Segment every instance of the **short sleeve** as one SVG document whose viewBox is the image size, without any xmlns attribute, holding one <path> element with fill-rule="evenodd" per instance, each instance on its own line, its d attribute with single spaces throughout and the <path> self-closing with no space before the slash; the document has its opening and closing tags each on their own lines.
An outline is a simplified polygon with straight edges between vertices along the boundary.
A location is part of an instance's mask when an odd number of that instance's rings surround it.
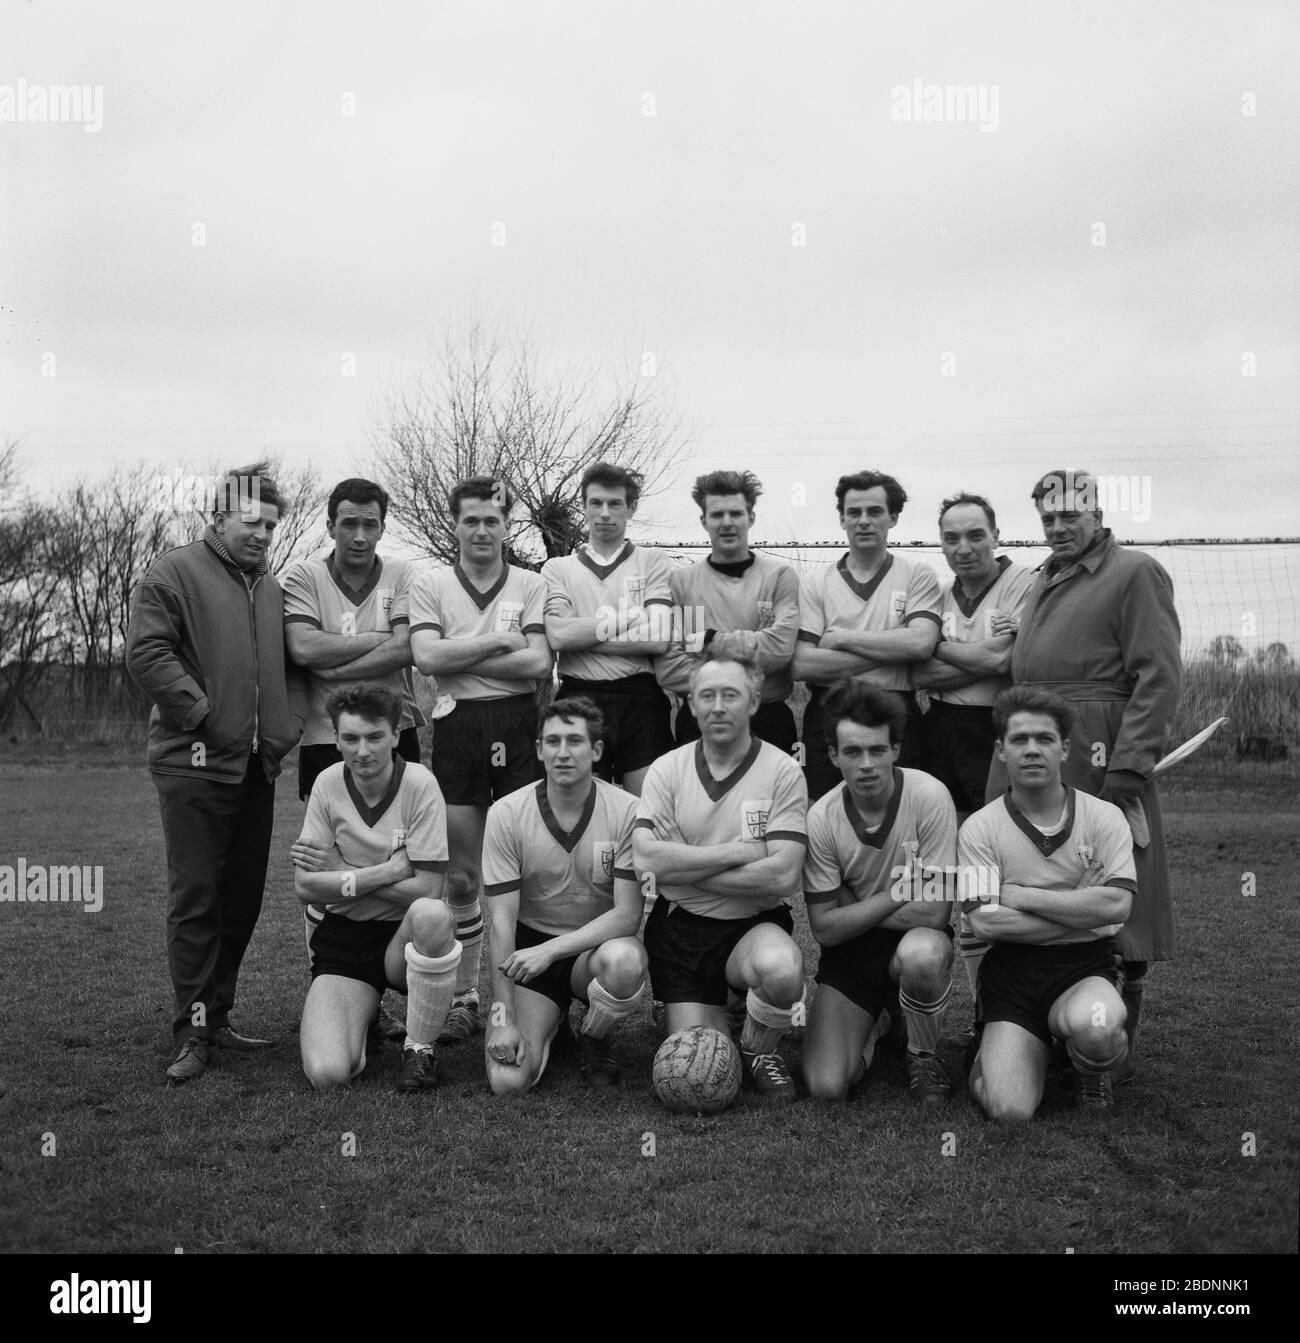
<svg viewBox="0 0 1300 1343">
<path fill-rule="evenodd" d="M 942 590 L 938 576 L 925 564 L 917 562 L 912 564 L 907 590 L 905 612 L 903 618 L 904 625 L 919 616 L 930 618 L 939 626 L 942 622 Z"/>
<path fill-rule="evenodd" d="M 409 585 L 409 615 L 412 634 L 426 630 L 443 634 L 443 616 L 438 585 L 437 571 L 427 569 L 417 573 Z"/>
<path fill-rule="evenodd" d="M 492 805 L 489 810 L 485 829 L 482 854 L 482 876 L 484 895 L 490 897 L 506 894 L 521 889 L 522 875 L 519 848 L 512 815 L 503 800 Z"/>
<path fill-rule="evenodd" d="M 918 859 L 922 867 L 935 867 L 950 868 L 956 860 L 957 838 L 957 827 L 955 807 L 945 786 L 936 780 L 931 787 L 929 777 L 923 775 L 925 790 L 917 811 Z"/>
<path fill-rule="evenodd" d="M 616 839 L 614 875 L 616 879 L 636 880 L 632 839 L 634 824 L 637 814 L 636 800 L 629 796 L 628 805 L 624 805 Z"/>
<path fill-rule="evenodd" d="M 803 772 L 790 758 L 783 756 L 784 767 L 779 772 L 764 837 L 769 841 L 774 839 L 793 840 L 806 843 L 808 801 L 807 788 Z"/>
<path fill-rule="evenodd" d="M 826 628 L 823 597 L 823 576 L 817 570 L 802 575 L 799 588 L 799 623 L 798 640 L 816 646 Z"/>
<path fill-rule="evenodd" d="M 305 561 L 297 561 L 278 580 L 283 592 L 284 623 L 304 623 L 316 629 L 321 629 L 319 603 L 308 565 Z"/>
<path fill-rule="evenodd" d="M 398 561 L 394 584 L 392 601 L 389 613 L 389 628 L 400 623 L 408 623 L 410 618 L 410 590 L 412 578 L 412 567 L 409 563 Z"/>
<path fill-rule="evenodd" d="M 634 828 L 648 829 L 658 839 L 684 842 L 676 818 L 673 796 L 670 766 L 666 762 L 668 757 L 662 757 L 652 764 L 643 782 L 642 792 L 637 805 Z"/>
<path fill-rule="evenodd" d="M 1136 873 L 1131 829 L 1121 810 L 1112 804 L 1104 803 L 1098 807 L 1100 814 L 1097 824 L 1097 851 L 1094 856 L 1103 866 L 1105 885 L 1118 887 L 1136 893 Z"/>
<path fill-rule="evenodd" d="M 844 883 L 844 876 L 835 846 L 829 816 L 825 809 L 816 807 L 808 814 L 807 835 L 808 847 L 803 869 L 804 898 L 807 904 L 824 903 L 835 899 Z"/>
<path fill-rule="evenodd" d="M 665 605 L 672 604 L 671 577 L 672 570 L 666 558 L 656 550 L 642 550 L 645 578 L 645 594 L 642 605 L 660 604 Z"/>
<path fill-rule="evenodd" d="M 445 870 L 449 856 L 446 821 L 446 807 L 440 786 L 431 774 L 422 781 L 408 820 L 405 846 L 408 858 L 413 862 L 426 863 L 435 871 Z"/>
<path fill-rule="evenodd" d="M 546 561 L 540 572 L 546 586 L 544 609 L 544 616 L 571 617 L 576 614 L 572 597 L 565 583 L 565 568 L 559 556 Z"/>
<path fill-rule="evenodd" d="M 986 807 L 968 818 L 958 831 L 957 842 L 959 885 L 958 895 L 964 899 L 976 898 L 976 894 L 981 891 L 999 893 L 1003 884 L 1001 858 L 992 839 L 990 825 L 985 817 Z M 996 806 L 1005 805 L 1000 801 L 989 805 Z"/>
<path fill-rule="evenodd" d="M 309 844 L 317 848 L 328 849 L 334 847 L 335 841 L 332 817 L 323 795 L 325 790 L 319 786 L 319 775 L 317 783 L 310 793 L 298 842 Z"/>
</svg>

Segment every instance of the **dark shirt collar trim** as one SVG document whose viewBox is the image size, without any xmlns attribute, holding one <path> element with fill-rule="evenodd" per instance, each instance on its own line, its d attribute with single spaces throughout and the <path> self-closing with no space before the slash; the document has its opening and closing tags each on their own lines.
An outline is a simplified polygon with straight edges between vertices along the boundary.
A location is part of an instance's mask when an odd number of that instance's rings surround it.
<svg viewBox="0 0 1300 1343">
<path fill-rule="evenodd" d="M 576 552 L 577 561 L 586 567 L 602 581 L 608 579 L 610 575 L 630 558 L 635 548 L 633 544 L 625 539 L 622 547 L 613 560 L 607 564 L 601 564 L 594 558 L 589 549 L 589 543 L 585 543 Z"/>
<path fill-rule="evenodd" d="M 861 583 L 853 576 L 848 567 L 849 554 L 846 552 L 837 563 L 836 567 L 841 577 L 847 585 L 864 603 L 870 599 L 894 564 L 894 555 L 887 552 L 884 562 L 869 581 L 865 584 Z"/>
<path fill-rule="evenodd" d="M 740 578 L 756 563 L 756 553 L 752 552 L 745 560 L 730 562 L 717 562 L 711 556 L 706 556 L 706 563 L 714 570 L 726 576 Z"/>
<path fill-rule="evenodd" d="M 547 830 L 566 853 L 571 853 L 587 829 L 594 813 L 598 791 L 594 777 L 578 823 L 572 832 L 565 831 L 559 822 L 550 804 L 546 780 L 539 781 L 535 790 L 538 808 Z"/>
<path fill-rule="evenodd" d="M 896 765 L 893 771 L 893 792 L 880 825 L 874 830 L 869 830 L 861 814 L 856 808 L 847 784 L 842 785 L 844 810 L 855 835 L 862 844 L 879 850 L 883 848 L 892 831 L 899 812 L 904 785 L 904 776 Z"/>
<path fill-rule="evenodd" d="M 1004 796 L 1005 807 L 1013 822 L 1037 850 L 1045 856 L 1050 857 L 1070 839 L 1075 820 L 1075 790 L 1067 786 L 1066 819 L 1061 829 L 1052 835 L 1045 834 L 1022 813 L 1013 801 L 1009 785 Z"/>
<path fill-rule="evenodd" d="M 327 572 L 338 590 L 346 597 L 353 606 L 359 607 L 371 594 L 378 584 L 382 575 L 382 559 L 376 555 L 371 573 L 361 587 L 355 589 L 347 582 L 337 564 L 336 555 L 331 551 L 326 560 Z"/>
<path fill-rule="evenodd" d="M 486 611 L 495 600 L 505 586 L 510 574 L 510 566 L 503 561 L 502 573 L 497 581 L 485 592 L 479 590 L 470 579 L 457 559 L 452 566 L 454 575 L 480 611 Z"/>
<path fill-rule="evenodd" d="M 371 808 L 365 801 L 358 790 L 350 770 L 345 765 L 345 783 L 349 796 L 361 818 L 368 827 L 373 829 L 392 804 L 398 793 L 405 770 L 406 760 L 394 752 L 394 768 L 388 789 L 375 807 Z"/>
<path fill-rule="evenodd" d="M 722 780 L 716 779 L 710 772 L 704 753 L 702 739 L 696 743 L 696 748 L 694 753 L 697 776 L 701 785 L 712 802 L 718 802 L 739 782 L 749 770 L 758 756 L 762 744 L 759 738 L 751 736 L 751 745 L 738 766 Z"/>
<path fill-rule="evenodd" d="M 969 618 L 973 615 L 979 606 L 1001 579 L 1011 562 L 1008 556 L 1001 556 L 996 558 L 996 572 L 988 584 L 971 599 L 966 599 L 960 578 L 954 577 L 952 590 L 954 603 L 964 617 Z"/>
</svg>

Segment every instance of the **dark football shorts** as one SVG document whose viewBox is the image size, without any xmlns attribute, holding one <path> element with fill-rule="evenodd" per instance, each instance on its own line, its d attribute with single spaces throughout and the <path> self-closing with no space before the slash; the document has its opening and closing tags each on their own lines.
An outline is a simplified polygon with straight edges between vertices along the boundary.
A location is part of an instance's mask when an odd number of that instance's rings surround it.
<svg viewBox="0 0 1300 1343">
<path fill-rule="evenodd" d="M 382 995 L 389 987 L 405 993 L 405 984 L 390 984 L 385 968 L 385 953 L 400 925 L 400 920 L 354 920 L 326 911 L 311 939 L 311 979 L 327 974 L 358 980 L 371 986 Z"/>
<path fill-rule="evenodd" d="M 309 795 L 315 780 L 323 771 L 333 764 L 342 761 L 342 755 L 334 744 L 324 743 L 316 745 L 300 747 L 298 763 L 298 790 L 300 799 L 306 799 Z M 399 733 L 396 750 L 398 756 L 412 763 L 420 763 L 420 746 L 417 728 L 409 727 Z"/>
<path fill-rule="evenodd" d="M 786 754 L 792 754 L 798 734 L 793 714 L 786 701 L 762 702 L 751 719 L 750 727 L 753 736 L 776 747 Z M 677 746 L 684 745 L 699 739 L 701 735 L 698 723 L 691 712 L 685 696 L 680 700 L 675 727 Z"/>
<path fill-rule="evenodd" d="M 559 959 L 543 974 L 515 988 L 534 992 L 544 996 L 556 1004 L 562 1014 L 566 1013 L 574 997 L 571 986 L 571 980 L 573 969 L 579 957 L 575 956 Z M 516 923 L 515 947 L 519 949 L 541 945 L 553 939 L 555 935 L 541 932 L 522 923 Z"/>
<path fill-rule="evenodd" d="M 979 1013 L 981 1022 L 1010 1021 L 1050 1045 L 1052 1038 L 1047 1022 L 1052 1004 L 1073 985 L 1089 977 L 1101 977 L 1114 986 L 1117 982 L 1114 941 L 1109 938 L 1082 943 L 1057 946 L 993 943 L 981 962 L 978 987 Z"/>
<path fill-rule="evenodd" d="M 495 800 L 542 778 L 542 767 L 535 750 L 537 704 L 532 693 L 494 699 L 458 701 L 455 710 L 434 722 L 431 767 L 447 805 L 488 806 Z"/>
<path fill-rule="evenodd" d="M 802 732 L 805 754 L 804 769 L 810 804 L 824 795 L 843 781 L 842 775 L 829 756 L 824 727 L 822 704 L 826 691 L 825 687 L 814 687 L 805 710 Z M 902 701 L 907 712 L 907 719 L 897 763 L 900 767 L 925 768 L 921 730 L 921 715 L 914 692 L 892 691 Z"/>
<path fill-rule="evenodd" d="M 738 943 L 750 929 L 771 922 L 790 935 L 793 931 L 793 919 L 789 906 L 782 905 L 743 919 L 718 919 L 697 915 L 659 896 L 647 920 L 644 935 L 654 998 L 665 1003 L 688 1002 L 725 1007 L 727 1000 L 726 962 Z"/>
<path fill-rule="evenodd" d="M 670 726 L 670 703 L 651 673 L 643 673 L 614 681 L 593 681 L 570 677 L 561 680 L 557 697 L 584 696 L 591 698 L 602 710 L 606 724 L 604 752 L 594 771 L 606 781 L 623 778 L 627 773 L 647 767 L 675 746 Z"/>
<path fill-rule="evenodd" d="M 816 982 L 833 988 L 871 1016 L 878 1017 L 883 1006 L 892 1006 L 897 996 L 898 984 L 890 976 L 890 963 L 907 930 L 875 927 L 845 942 L 821 949 Z M 943 930 L 952 938 L 951 926 Z"/>
<path fill-rule="evenodd" d="M 982 809 L 996 738 L 991 708 L 947 704 L 931 699 L 928 710 L 921 719 L 925 769 L 944 784 L 958 812 L 969 813 Z"/>
</svg>

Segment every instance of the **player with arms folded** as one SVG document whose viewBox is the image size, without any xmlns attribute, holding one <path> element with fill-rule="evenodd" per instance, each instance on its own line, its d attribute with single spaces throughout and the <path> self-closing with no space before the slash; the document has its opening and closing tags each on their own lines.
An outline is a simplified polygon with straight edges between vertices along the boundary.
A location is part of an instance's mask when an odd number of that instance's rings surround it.
<svg viewBox="0 0 1300 1343">
<path fill-rule="evenodd" d="M 423 572 L 412 583 L 410 599 L 411 649 L 418 671 L 438 678 L 440 691 L 456 700 L 455 710 L 435 723 L 432 768 L 446 799 L 450 862 L 447 899 L 457 918 L 457 934 L 464 948 L 454 1002 L 439 1042 L 454 1043 L 469 1038 L 481 1028 L 478 991 L 483 924 L 480 901 L 482 844 L 488 808 L 496 800 L 540 778 L 534 743 L 537 687 L 551 673 L 553 657 L 544 633 L 545 584 L 538 574 L 507 563 L 504 554 L 512 495 L 503 481 L 474 476 L 458 483 L 448 495 L 460 553 L 454 566 Z"/>
<path fill-rule="evenodd" d="M 803 881 L 810 928 L 823 949 L 804 1044 L 804 1076 L 813 1097 L 839 1100 L 867 1073 L 878 1040 L 891 1024 L 887 1005 L 896 993 L 907 1028 L 909 1095 L 921 1104 L 942 1104 L 951 1090 L 937 1055 L 943 1012 L 950 991 L 952 962 L 950 879 L 956 852 L 956 815 L 946 788 L 929 774 L 896 766 L 907 714 L 899 695 L 848 679 L 829 690 L 822 703 L 831 756 L 844 782 L 810 807 Z"/>
<path fill-rule="evenodd" d="M 433 1044 L 450 1006 L 461 951 L 452 914 L 441 898 L 447 864 L 445 809 L 439 786 L 428 770 L 395 754 L 403 700 L 384 685 L 363 685 L 338 691 L 327 703 L 343 762 L 327 767 L 314 782 L 300 836 L 291 849 L 298 899 L 324 912 L 311 943 L 312 981 L 304 1006 L 300 1034 L 304 1071 L 317 1091 L 348 1085 L 365 1068 L 367 1029 L 386 987 L 408 994 L 405 1048 L 397 1089 L 405 1094 L 425 1090 L 437 1084 Z"/>
<path fill-rule="evenodd" d="M 740 1043 L 745 1075 L 760 1094 L 782 1102 L 795 1100 L 794 1082 L 777 1049 L 803 993 L 803 956 L 792 937 L 793 921 L 787 901 L 798 889 L 806 842 L 806 790 L 801 770 L 784 751 L 751 735 L 750 723 L 759 706 L 763 672 L 748 660 L 719 655 L 702 663 L 691 673 L 690 706 L 703 732 L 701 741 L 677 748 L 650 766 L 638 809 L 633 841 L 637 872 L 653 881 L 658 895 L 644 932 L 655 997 L 665 1002 L 669 1034 L 700 1024 L 730 1034 L 725 1008 L 728 987 L 748 996 Z"/>
<path fill-rule="evenodd" d="M 533 1087 L 545 1071 L 551 1046 L 575 996 L 588 1005 L 579 1034 L 580 1074 L 587 1085 L 616 1086 L 621 1075 L 609 1049 L 609 1034 L 632 1012 L 644 982 L 647 955 L 635 935 L 642 915 L 642 896 L 632 865 L 632 828 L 637 800 L 622 790 L 592 776 L 603 749 L 604 718 L 594 701 L 578 697 L 557 700 L 540 711 L 536 747 L 547 777 L 496 802 L 489 812 L 484 844 L 483 874 L 490 915 L 493 1004 L 485 1041 L 488 1081 L 495 1094 L 519 1093 Z"/>
<path fill-rule="evenodd" d="M 972 1094 L 992 1119 L 1003 1121 L 1031 1120 L 1043 1096 L 1053 1037 L 1064 1040 L 1078 1076 L 1075 1089 L 1078 1108 L 1105 1111 L 1114 1107 L 1109 1071 L 1121 1064 L 1127 1051 L 1124 1004 L 1116 987 L 1114 937 L 1128 916 L 1135 887 L 1133 848 L 1128 824 L 1119 808 L 1061 782 L 1074 715 L 1069 702 L 1042 688 L 1017 686 L 1001 695 L 993 708 L 1000 760 L 1011 782 L 1007 794 L 970 816 L 959 834 L 959 870 L 991 872 L 996 903 L 965 902 L 974 933 L 992 944 L 980 967 L 979 986 L 982 1039 L 971 1077 Z"/>
</svg>

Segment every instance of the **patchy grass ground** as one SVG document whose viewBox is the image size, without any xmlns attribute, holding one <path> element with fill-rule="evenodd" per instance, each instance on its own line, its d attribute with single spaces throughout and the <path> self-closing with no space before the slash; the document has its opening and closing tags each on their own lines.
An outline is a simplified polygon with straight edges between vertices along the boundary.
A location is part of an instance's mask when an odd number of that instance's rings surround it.
<svg viewBox="0 0 1300 1343">
<path fill-rule="evenodd" d="M 1178 893 L 1181 960 L 1153 971 L 1144 1020 L 1142 1075 L 1103 1126 L 1057 1106 L 1026 1131 L 994 1131 L 961 1095 L 937 1114 L 920 1115 L 905 1098 L 901 1066 L 887 1066 L 849 1105 L 768 1112 L 750 1098 L 712 1121 L 671 1116 L 656 1105 L 648 1083 L 655 1038 L 645 1007 L 621 1042 L 626 1084 L 613 1096 L 584 1093 L 572 1065 L 559 1065 L 531 1098 L 505 1103 L 487 1095 L 478 1048 L 443 1051 L 444 1086 L 432 1097 L 405 1099 L 390 1091 L 397 1061 L 391 1050 L 350 1094 L 315 1097 L 301 1075 L 294 1031 L 309 977 L 286 853 L 301 814 L 291 778 L 279 788 L 276 853 L 263 917 L 246 961 L 236 1021 L 280 1035 L 282 1047 L 264 1056 L 223 1058 L 200 1083 L 171 1092 L 161 1086 L 169 1046 L 161 835 L 153 789 L 142 768 L 0 766 L 6 803 L 2 862 L 102 864 L 106 872 L 104 909 L 0 903 L 0 1249 L 58 1251 L 706 1251 L 1295 1252 L 1297 1233 L 1297 1026 L 1296 779 L 1287 767 L 1253 767 L 1228 776 L 1182 776 L 1168 802 L 1171 854 Z M 960 971 L 948 1031 L 964 1026 L 970 1007 Z"/>
</svg>

